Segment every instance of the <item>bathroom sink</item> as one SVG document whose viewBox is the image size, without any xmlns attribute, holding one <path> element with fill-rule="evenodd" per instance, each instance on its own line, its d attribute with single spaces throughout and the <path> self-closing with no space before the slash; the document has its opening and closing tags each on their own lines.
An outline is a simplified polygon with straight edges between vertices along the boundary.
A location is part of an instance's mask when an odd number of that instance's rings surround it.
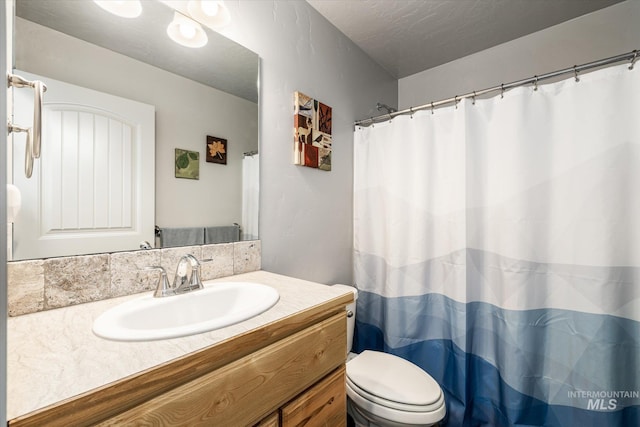
<svg viewBox="0 0 640 427">
<path fill-rule="evenodd" d="M 271 308 L 279 300 L 279 294 L 275 289 L 262 284 L 246 282 L 205 282 L 205 288 L 178 295 L 156 298 L 150 295 L 125 302 L 104 312 L 94 321 L 93 331 L 97 336 L 107 339 L 121 341 L 144 341 L 164 339 L 186 336 L 205 332 L 224 327 L 249 319 Z"/>
</svg>

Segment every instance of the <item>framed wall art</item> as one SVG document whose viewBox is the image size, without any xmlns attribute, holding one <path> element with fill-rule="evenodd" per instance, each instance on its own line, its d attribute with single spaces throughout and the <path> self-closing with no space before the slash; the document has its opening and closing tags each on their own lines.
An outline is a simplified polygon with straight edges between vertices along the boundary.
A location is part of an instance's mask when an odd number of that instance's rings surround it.
<svg viewBox="0 0 640 427">
<path fill-rule="evenodd" d="M 327 171 L 331 171 L 332 145 L 332 108 L 296 90 L 294 94 L 294 164 L 315 168 Z"/>
<path fill-rule="evenodd" d="M 206 140 L 206 162 L 213 163 L 223 164 L 227 165 L 227 140 L 222 138 L 207 135 Z"/>
<path fill-rule="evenodd" d="M 199 180 L 199 152 L 175 148 L 175 178 L 182 178 Z"/>
</svg>

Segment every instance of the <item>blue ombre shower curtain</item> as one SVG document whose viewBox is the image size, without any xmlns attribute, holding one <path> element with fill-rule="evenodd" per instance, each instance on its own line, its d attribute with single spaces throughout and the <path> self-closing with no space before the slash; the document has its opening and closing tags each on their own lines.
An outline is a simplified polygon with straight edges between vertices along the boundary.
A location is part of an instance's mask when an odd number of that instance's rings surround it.
<svg viewBox="0 0 640 427">
<path fill-rule="evenodd" d="M 461 102 L 455 107 L 423 111 L 355 131 L 354 220 L 355 275 L 358 291 L 355 350 L 376 349 L 399 355 L 421 366 L 437 380 L 446 394 L 448 426 L 640 426 L 640 70 L 621 65 L 545 86 L 517 88 L 489 99 Z"/>
</svg>

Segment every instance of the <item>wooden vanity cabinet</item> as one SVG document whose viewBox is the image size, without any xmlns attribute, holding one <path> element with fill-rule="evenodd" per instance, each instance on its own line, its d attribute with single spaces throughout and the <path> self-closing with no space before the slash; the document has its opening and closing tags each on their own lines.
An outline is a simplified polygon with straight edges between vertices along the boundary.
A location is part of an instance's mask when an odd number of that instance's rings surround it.
<svg viewBox="0 0 640 427">
<path fill-rule="evenodd" d="M 166 426 L 203 425 L 214 426 L 249 426 L 274 411 L 344 363 L 345 355 L 345 346 L 339 343 L 346 342 L 344 315 L 336 315 L 326 320 L 299 332 L 142 404 L 106 421 L 105 425 L 131 425 L 136 424 Z M 322 396 L 326 387 L 320 387 L 316 393 L 314 387 L 308 392 L 307 401 L 319 402 L 327 399 L 334 401 L 337 396 Z M 282 426 L 303 425 L 289 423 L 283 413 Z M 344 389 L 339 399 L 346 400 Z M 297 411 L 301 417 L 306 415 L 306 411 Z M 346 420 L 346 405 L 342 416 Z M 305 406 L 303 402 L 297 405 L 301 408 Z M 320 411 L 323 407 L 315 403 Z"/>
<path fill-rule="evenodd" d="M 281 427 L 337 427 L 346 425 L 346 400 L 345 367 L 342 366 L 313 386 L 308 390 L 295 398 L 281 409 Z"/>
<path fill-rule="evenodd" d="M 346 399 L 345 376 L 345 367 L 342 366 L 290 401 L 281 408 L 254 426 L 255 427 L 340 427 L 346 426 Z"/>
<path fill-rule="evenodd" d="M 345 376 L 345 367 L 341 366 L 333 372 L 283 406 L 280 410 L 272 414 L 253 427 L 340 427 L 346 426 L 346 399 Z"/>
<path fill-rule="evenodd" d="M 98 426 L 131 425 L 166 426 L 258 426 L 262 427 L 291 426 L 346 426 L 346 399 L 344 371 L 346 348 L 346 313 L 342 304 L 327 311 L 313 310 L 267 326 L 156 368 L 61 403 L 10 421 L 8 427 L 37 426 Z"/>
</svg>

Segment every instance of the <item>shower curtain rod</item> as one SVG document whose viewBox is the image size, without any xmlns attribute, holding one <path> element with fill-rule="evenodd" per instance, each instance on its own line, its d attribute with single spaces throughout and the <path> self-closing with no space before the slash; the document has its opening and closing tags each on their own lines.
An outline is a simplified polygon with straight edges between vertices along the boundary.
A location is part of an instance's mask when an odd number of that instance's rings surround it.
<svg viewBox="0 0 640 427">
<path fill-rule="evenodd" d="M 481 90 L 472 92 L 462 95 L 458 95 L 454 97 L 394 112 L 361 120 L 354 122 L 355 126 L 366 126 L 392 119 L 397 116 L 411 114 L 421 110 L 430 109 L 453 103 L 456 104 L 461 100 L 465 98 L 475 98 L 489 93 L 498 91 L 503 92 L 509 89 L 533 83 L 536 88 L 539 82 L 566 74 L 573 73 L 577 81 L 581 71 L 630 60 L 629 70 L 632 70 L 636 61 L 640 54 L 640 50 L 633 50 L 633 51 L 623 54 L 580 65 L 575 65 L 572 67 L 544 74 Z"/>
</svg>

